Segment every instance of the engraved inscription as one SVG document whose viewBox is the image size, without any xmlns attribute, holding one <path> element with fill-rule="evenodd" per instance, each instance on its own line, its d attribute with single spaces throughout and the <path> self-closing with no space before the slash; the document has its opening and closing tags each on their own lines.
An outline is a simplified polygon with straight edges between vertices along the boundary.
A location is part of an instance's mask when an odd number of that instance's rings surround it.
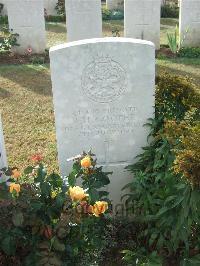
<svg viewBox="0 0 200 266">
<path fill-rule="evenodd" d="M 96 102 L 102 103 L 106 103 L 115 101 L 119 97 L 125 93 L 126 91 L 127 82 L 126 73 L 122 66 L 117 62 L 108 57 L 99 58 L 95 60 L 86 66 L 83 72 L 82 77 L 82 87 L 83 91 L 88 98 Z"/>
<path fill-rule="evenodd" d="M 193 23 L 200 23 L 200 12 L 199 12 L 195 14 L 194 18 Z"/>
<path fill-rule="evenodd" d="M 112 108 L 97 108 L 89 110 L 87 109 L 81 109 L 74 111 L 72 115 L 73 119 L 73 123 L 69 125 L 64 129 L 68 133 L 78 134 L 79 137 L 88 137 L 97 135 L 99 136 L 118 135 L 122 135 L 135 132 L 135 127 L 142 126 L 142 122 L 139 120 L 138 116 L 137 108 L 133 106 L 127 106 L 129 107 L 121 108 L 114 107 Z"/>
</svg>

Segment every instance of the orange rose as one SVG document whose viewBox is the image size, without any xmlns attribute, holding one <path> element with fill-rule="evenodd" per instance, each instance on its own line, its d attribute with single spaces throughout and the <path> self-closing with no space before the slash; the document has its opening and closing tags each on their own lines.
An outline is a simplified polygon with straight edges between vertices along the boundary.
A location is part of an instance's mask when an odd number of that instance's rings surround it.
<svg viewBox="0 0 200 266">
<path fill-rule="evenodd" d="M 94 205 L 92 211 L 95 216 L 98 217 L 102 214 L 105 213 L 105 212 L 108 208 L 108 203 L 104 201 L 97 201 Z"/>
<path fill-rule="evenodd" d="M 16 169 L 12 170 L 12 177 L 16 179 L 17 179 L 21 176 L 20 172 Z"/>
<path fill-rule="evenodd" d="M 89 168 L 91 165 L 91 158 L 88 156 L 84 157 L 81 161 L 81 167 L 85 168 Z"/>
<path fill-rule="evenodd" d="M 18 184 L 12 183 L 9 185 L 10 189 L 9 187 L 10 193 L 13 193 L 13 190 L 17 192 L 18 195 L 20 191 L 20 185 Z"/>
<path fill-rule="evenodd" d="M 75 201 L 80 201 L 87 197 L 89 195 L 85 193 L 84 189 L 78 186 L 73 186 L 75 187 L 70 187 L 69 190 L 69 194 L 72 200 Z"/>
</svg>

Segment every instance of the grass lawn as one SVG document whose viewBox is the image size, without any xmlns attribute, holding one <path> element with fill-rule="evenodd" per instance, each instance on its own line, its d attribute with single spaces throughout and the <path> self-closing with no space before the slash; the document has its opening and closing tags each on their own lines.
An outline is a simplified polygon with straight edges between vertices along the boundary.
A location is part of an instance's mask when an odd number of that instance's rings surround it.
<svg viewBox="0 0 200 266">
<path fill-rule="evenodd" d="M 11 66 L 0 66 L 0 100 L 7 152 L 10 166 L 18 166 L 22 169 L 28 164 L 30 156 L 38 152 L 44 155 L 46 163 L 51 170 L 58 169 L 56 149 L 56 144 L 52 96 L 50 74 L 49 65 L 42 66 L 24 65 L 13 65 Z M 157 59 L 157 72 L 165 70 L 169 72 L 180 74 L 184 76 L 188 75 L 193 78 L 196 84 L 200 85 L 200 59 L 179 59 Z M 47 30 L 48 47 L 64 42 L 66 37 L 66 29 L 64 23 L 47 23 Z M 161 19 L 161 42 L 166 43 L 165 35 L 168 30 L 173 31 L 177 22 L 177 19 Z M 123 25 L 122 21 L 103 22 L 104 36 L 111 36 L 111 30 L 118 28 L 123 36 Z"/>
<path fill-rule="evenodd" d="M 56 153 L 56 147 L 54 121 L 52 98 L 50 75 L 49 67 L 26 65 L 21 65 L 17 66 L 4 66 L 0 67 L 0 101 L 5 137 L 6 147 L 9 159 L 9 164 L 13 166 L 19 166 L 21 169 L 27 166 L 30 156 L 38 152 L 44 154 L 46 163 L 49 165 L 52 170 L 57 168 Z"/>
<path fill-rule="evenodd" d="M 47 39 L 47 46 L 48 48 L 54 45 L 56 45 L 61 43 L 66 42 L 67 38 L 66 37 L 66 27 L 65 23 L 46 23 Z M 167 44 L 167 32 L 171 33 L 174 32 L 175 28 L 178 23 L 177 19 L 166 18 L 162 18 L 161 21 L 161 32 L 160 34 L 161 44 Z M 121 20 L 112 20 L 110 21 L 104 21 L 103 24 L 103 36 L 112 36 L 112 30 L 119 30 L 121 38 L 122 37 L 124 36 L 124 22 Z"/>
</svg>

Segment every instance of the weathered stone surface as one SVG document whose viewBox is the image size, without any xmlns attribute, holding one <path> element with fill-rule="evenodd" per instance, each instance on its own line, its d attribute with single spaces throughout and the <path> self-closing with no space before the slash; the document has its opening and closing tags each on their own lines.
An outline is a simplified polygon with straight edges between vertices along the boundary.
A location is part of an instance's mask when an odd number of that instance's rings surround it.
<svg viewBox="0 0 200 266">
<path fill-rule="evenodd" d="M 67 41 L 73 41 L 92 38 L 97 38 L 102 36 L 102 25 L 101 4 L 101 0 L 65 0 L 66 12 L 66 17 L 67 17 L 66 21 L 67 25 Z"/>
<path fill-rule="evenodd" d="M 57 13 L 55 9 L 56 3 L 57 5 L 58 0 L 43 0 L 44 2 L 44 7 L 46 10 L 48 15 L 56 15 Z M 0 0 L 0 3 L 4 4 L 4 8 L 2 13 L 3 15 L 7 15 L 7 2 L 9 1 L 13 1 L 11 0 Z"/>
<path fill-rule="evenodd" d="M 107 0 L 106 3 L 106 7 L 110 10 L 123 10 L 124 8 L 124 0 Z"/>
<path fill-rule="evenodd" d="M 150 41 L 154 43 L 157 49 L 161 48 L 160 47 L 160 15 L 161 1 L 159 0 L 125 0 L 124 7 L 125 12 L 124 17 L 124 31 L 125 37 L 129 37 L 133 38 L 146 40 Z"/>
<path fill-rule="evenodd" d="M 96 154 L 98 159 L 98 163 L 105 166 L 105 168 L 114 171 L 109 188 L 111 193 L 111 197 L 115 204 L 120 201 L 121 189 L 130 179 L 130 174 L 124 171 L 124 167 L 128 164 L 133 162 L 136 155 L 140 153 L 142 148 L 146 143 L 148 129 L 143 126 L 147 119 L 153 116 L 154 107 L 155 51 L 154 45 L 150 42 L 125 38 L 101 38 L 74 42 L 57 46 L 50 49 L 51 72 L 55 112 L 58 152 L 60 168 L 63 175 L 69 173 L 70 167 L 67 163 L 67 159 L 91 148 Z"/>
<path fill-rule="evenodd" d="M 200 0 L 180 0 L 180 16 L 179 20 L 180 40 L 180 46 L 187 46 L 196 47 L 200 46 Z"/>
<path fill-rule="evenodd" d="M 3 131 L 1 119 L 1 115 L 0 118 L 0 169 L 4 168 L 2 167 L 7 167 L 7 160 L 5 147 L 4 140 Z"/>
<path fill-rule="evenodd" d="M 55 8 L 58 1 L 59 0 L 44 0 L 44 7 L 46 10 L 47 15 L 57 15 L 57 12 Z"/>
<path fill-rule="evenodd" d="M 45 30 L 44 9 L 43 0 L 9 0 L 7 3 L 8 14 L 9 24 L 9 28 L 13 30 L 14 33 L 18 33 L 19 35 L 18 44 L 19 42 L 20 46 L 13 48 L 13 51 L 19 53 L 24 54 L 28 48 L 32 48 L 33 53 L 43 53 L 45 49 L 46 45 Z"/>
</svg>

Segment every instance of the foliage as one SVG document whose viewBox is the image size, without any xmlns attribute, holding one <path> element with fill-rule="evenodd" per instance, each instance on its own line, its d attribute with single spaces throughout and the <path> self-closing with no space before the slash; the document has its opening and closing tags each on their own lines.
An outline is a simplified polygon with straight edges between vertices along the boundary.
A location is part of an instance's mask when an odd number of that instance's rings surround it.
<svg viewBox="0 0 200 266">
<path fill-rule="evenodd" d="M 172 53 L 176 54 L 177 53 L 179 48 L 178 37 L 178 28 L 176 25 L 176 28 L 174 32 L 175 33 L 167 33 L 168 44 Z"/>
<path fill-rule="evenodd" d="M 4 16 L 1 14 L 3 10 L 4 6 L 4 4 L 0 3 L 0 24 L 8 24 L 8 16 Z"/>
<path fill-rule="evenodd" d="M 103 214 L 106 210 L 108 192 L 102 190 L 102 188 L 109 183 L 108 173 L 103 172 L 101 167 L 97 167 L 95 157 L 90 151 L 88 154 L 84 153 L 76 158 L 73 158 L 74 162 L 72 170 L 66 181 L 54 172 L 48 175 L 46 170 L 42 162 L 42 158 L 39 154 L 33 157 L 34 165 L 26 168 L 22 176 L 16 168 L 2 169 L 0 183 L 0 212 L 1 218 L 0 225 L 0 254 L 3 254 L 7 264 L 7 257 L 15 256 L 16 260 L 20 261 L 21 265 L 80 265 L 88 253 L 91 261 L 95 259 L 92 255 L 98 252 L 104 244 L 103 232 L 106 227 L 106 219 L 104 219 Z M 86 156 L 90 163 L 88 166 L 82 165 L 82 161 Z M 77 178 L 82 179 L 82 184 L 83 188 L 76 186 Z M 97 203 L 105 207 L 94 210 Z M 13 184 L 18 186 L 11 190 Z"/>
<path fill-rule="evenodd" d="M 163 119 L 180 121 L 183 120 L 186 114 L 187 113 L 194 108 L 199 108 L 200 98 L 197 87 L 193 84 L 191 79 L 184 77 L 172 75 L 164 73 L 156 77 L 156 102 L 155 114 L 157 120 L 163 120 Z"/>
<path fill-rule="evenodd" d="M 15 33 L 12 33 L 12 30 L 10 30 L 6 27 L 3 28 L 3 33 L 4 33 L 3 37 L 0 38 L 0 52 L 9 51 L 10 51 L 10 49 L 14 46 L 19 46 L 18 42 L 17 44 L 17 39 L 19 35 Z"/>
<path fill-rule="evenodd" d="M 57 11 L 58 15 L 65 16 L 65 0 L 58 0 L 58 1 L 55 8 Z"/>
<path fill-rule="evenodd" d="M 179 50 L 178 54 L 180 57 L 195 58 L 200 58 L 200 48 L 198 47 L 183 47 Z"/>
<path fill-rule="evenodd" d="M 126 251 L 124 259 L 133 264 L 130 265 L 136 265 L 136 261 L 150 265 L 160 265 L 168 260 L 171 264 L 174 259 L 176 265 L 198 265 L 194 262 L 200 263 L 200 240 L 199 236 L 200 222 L 200 214 L 199 157 L 200 133 L 198 124 L 199 119 L 200 95 L 190 80 L 176 76 L 171 76 L 165 73 L 157 78 L 155 119 L 151 119 L 147 125 L 152 129 L 149 136 L 149 146 L 143 148 L 143 153 L 138 156 L 138 160 L 135 164 L 128 167 L 128 170 L 132 172 L 134 177 L 131 183 L 126 186 L 131 191 L 127 196 L 127 206 L 135 221 L 141 224 L 142 228 L 137 236 L 138 244 L 133 250 Z M 149 261 L 152 255 L 157 263 Z"/>
<path fill-rule="evenodd" d="M 112 13 L 109 9 L 105 8 L 102 8 L 102 19 L 105 20 L 110 20 L 111 16 L 111 12 Z"/>
<path fill-rule="evenodd" d="M 115 37 L 120 37 L 120 30 L 116 28 L 112 30 L 112 36 Z"/>
<path fill-rule="evenodd" d="M 124 18 L 124 14 L 122 10 L 112 10 L 112 11 L 106 8 L 102 8 L 102 17 L 103 21 L 110 20 L 122 20 Z"/>
<path fill-rule="evenodd" d="M 66 19 L 65 15 L 55 15 L 57 16 L 53 15 L 49 15 L 45 17 L 45 20 L 48 22 L 55 22 L 53 23 L 65 22 L 66 20 Z"/>
<path fill-rule="evenodd" d="M 0 16 L 2 12 L 2 11 L 4 7 L 4 4 L 0 3 Z"/>
<path fill-rule="evenodd" d="M 200 122 L 198 122 L 195 126 L 191 127 L 186 127 L 185 131 L 181 134 L 180 138 L 180 142 L 175 151 L 176 157 L 174 169 L 177 174 L 182 174 L 183 172 L 183 177 L 185 177 L 189 183 L 190 184 L 195 188 L 195 187 L 199 188 L 200 186 L 200 132 Z"/>
<path fill-rule="evenodd" d="M 168 5 L 164 5 L 162 6 L 161 7 L 161 18 L 178 18 L 179 16 L 179 8 L 177 7 L 172 6 Z"/>
<path fill-rule="evenodd" d="M 5 16 L 0 15 L 0 25 L 7 25 L 8 23 L 8 16 L 5 15 Z"/>
<path fill-rule="evenodd" d="M 124 12 L 121 10 L 114 10 L 111 12 L 111 16 L 110 19 L 113 20 L 123 20 L 124 18 Z"/>
<path fill-rule="evenodd" d="M 31 58 L 31 63 L 35 65 L 41 65 L 45 63 L 45 56 L 36 56 L 36 55 Z"/>
</svg>

